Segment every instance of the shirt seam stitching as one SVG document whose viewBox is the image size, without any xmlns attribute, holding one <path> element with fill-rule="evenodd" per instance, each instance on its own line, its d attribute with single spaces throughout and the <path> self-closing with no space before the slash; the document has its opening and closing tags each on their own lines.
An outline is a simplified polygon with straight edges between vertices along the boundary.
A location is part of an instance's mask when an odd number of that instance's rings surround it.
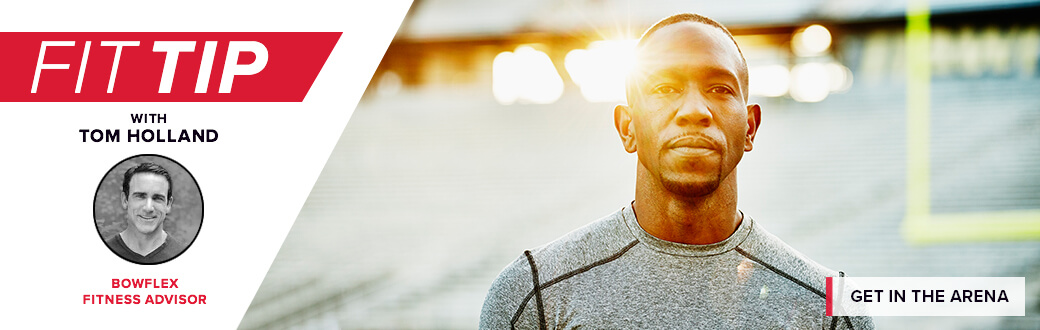
<svg viewBox="0 0 1040 330">
<path fill-rule="evenodd" d="M 526 296 L 520 304 L 511 321 L 511 326 L 515 326 L 524 308 L 537 291 L 539 295 L 541 290 L 574 276 L 581 274 L 594 268 L 608 263 L 618 259 L 628 251 L 638 244 L 640 241 L 636 239 L 612 255 L 566 273 L 534 287 Z M 530 262 L 534 267 L 533 257 Z M 529 250 L 524 254 L 530 254 Z"/>
<path fill-rule="evenodd" d="M 733 249 L 748 259 L 750 259 L 764 266 L 768 269 L 781 276 L 791 281 L 821 297 L 821 298 L 825 298 L 827 296 L 824 293 L 817 289 L 802 281 L 787 273 L 782 271 L 775 267 L 755 257 L 748 252 L 744 250 L 739 247 Z"/>
</svg>

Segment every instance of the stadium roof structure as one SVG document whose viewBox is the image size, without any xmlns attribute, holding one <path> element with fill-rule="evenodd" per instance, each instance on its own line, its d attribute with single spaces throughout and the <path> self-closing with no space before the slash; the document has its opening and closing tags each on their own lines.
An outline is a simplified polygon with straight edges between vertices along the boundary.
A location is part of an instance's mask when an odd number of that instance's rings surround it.
<svg viewBox="0 0 1040 330">
<path fill-rule="evenodd" d="M 491 37 L 517 33 L 555 32 L 594 29 L 632 29 L 637 34 L 658 19 L 678 12 L 696 12 L 713 18 L 731 27 L 752 26 L 790 25 L 808 21 L 867 21 L 901 19 L 905 14 L 908 1 L 902 0 L 751 0 L 711 2 L 680 0 L 637 1 L 625 0 L 564 0 L 487 1 L 481 0 L 416 0 L 406 22 L 402 26 L 398 36 L 408 39 L 443 39 Z M 1039 6 L 1040 0 L 928 0 L 933 15 L 966 13 Z"/>
</svg>

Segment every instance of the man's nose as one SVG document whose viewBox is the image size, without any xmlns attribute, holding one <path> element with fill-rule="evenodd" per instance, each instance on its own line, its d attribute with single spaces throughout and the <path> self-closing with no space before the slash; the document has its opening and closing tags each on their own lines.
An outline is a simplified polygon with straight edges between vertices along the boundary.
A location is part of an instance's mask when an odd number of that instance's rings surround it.
<svg viewBox="0 0 1040 330">
<path fill-rule="evenodd" d="M 154 207 L 152 199 L 148 198 L 150 199 L 146 199 L 146 203 L 143 210 L 146 211 L 150 212 L 154 210 Z"/>
<path fill-rule="evenodd" d="M 675 115 L 676 123 L 681 126 L 692 125 L 710 126 L 713 116 L 709 103 L 705 96 L 699 90 L 692 90 L 685 93 L 681 99 L 679 106 Z"/>
</svg>

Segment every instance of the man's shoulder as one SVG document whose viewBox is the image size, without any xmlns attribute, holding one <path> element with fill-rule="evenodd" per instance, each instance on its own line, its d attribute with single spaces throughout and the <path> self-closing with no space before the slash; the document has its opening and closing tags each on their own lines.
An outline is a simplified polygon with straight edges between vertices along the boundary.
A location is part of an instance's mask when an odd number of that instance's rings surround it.
<svg viewBox="0 0 1040 330">
<path fill-rule="evenodd" d="M 795 249 L 779 238 L 765 230 L 755 222 L 754 228 L 746 241 L 737 248 L 737 252 L 761 265 L 766 267 L 778 275 L 812 292 L 822 300 L 826 299 L 826 277 L 844 276 L 844 274 L 822 265 Z M 845 317 L 827 317 L 825 323 L 832 329 L 874 329 L 873 319 L 869 317 Z"/>
<path fill-rule="evenodd" d="M 174 251 L 179 252 L 185 249 L 186 243 L 178 239 L 172 235 L 168 235 L 165 243 L 167 249 Z"/>
<path fill-rule="evenodd" d="M 625 222 L 625 208 L 574 230 L 548 243 L 524 252 L 501 271 L 494 286 L 499 286 L 528 291 L 532 288 L 531 284 L 536 271 L 540 284 L 564 275 L 608 260 L 628 249 L 637 241 L 630 232 Z"/>
<path fill-rule="evenodd" d="M 825 278 L 839 276 L 839 272 L 824 266 L 798 251 L 776 236 L 770 233 L 756 223 L 748 239 L 735 250 L 743 256 L 767 267 L 781 275 L 804 286 L 822 297 L 825 296 Z"/>
<path fill-rule="evenodd" d="M 601 261 L 631 247 L 637 240 L 631 232 L 626 223 L 626 207 L 612 214 L 608 215 L 576 229 L 551 242 L 531 250 L 532 257 L 539 270 L 549 275 L 559 275 L 568 271 Z"/>
<path fill-rule="evenodd" d="M 532 298 L 535 291 L 534 281 L 542 285 L 605 260 L 630 246 L 635 240 L 625 223 L 625 208 L 574 230 L 551 242 L 524 252 L 501 271 L 489 290 L 481 316 L 481 329 L 508 328 L 513 325 L 520 313 Z"/>
<path fill-rule="evenodd" d="M 148 256 L 148 263 L 162 263 L 172 259 L 180 255 L 186 248 L 186 244 L 172 235 L 168 235 L 160 250 L 154 252 Z"/>
<path fill-rule="evenodd" d="M 105 239 L 106 246 L 107 244 L 112 252 L 124 259 L 136 262 L 141 256 L 132 251 L 126 244 L 119 232 Z"/>
<path fill-rule="evenodd" d="M 114 234 L 108 237 L 104 240 L 107 245 L 112 246 L 119 246 L 122 241 L 122 240 L 119 233 Z"/>
<path fill-rule="evenodd" d="M 117 254 L 122 255 L 126 255 L 131 252 L 119 233 L 110 236 L 105 239 L 105 243 L 111 250 Z"/>
</svg>

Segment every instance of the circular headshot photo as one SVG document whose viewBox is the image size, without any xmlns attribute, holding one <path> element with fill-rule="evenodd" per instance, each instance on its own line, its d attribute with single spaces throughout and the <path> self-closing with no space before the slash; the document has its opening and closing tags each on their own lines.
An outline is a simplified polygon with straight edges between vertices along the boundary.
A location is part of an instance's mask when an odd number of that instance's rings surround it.
<svg viewBox="0 0 1040 330">
<path fill-rule="evenodd" d="M 152 154 L 143 154 L 127 158 L 114 165 L 101 180 L 96 190 L 94 202 L 94 219 L 99 236 L 114 254 L 130 262 L 147 265 L 160 264 L 178 257 L 193 243 L 200 230 L 204 214 L 202 194 L 193 176 L 179 163 L 165 156 Z"/>
</svg>

